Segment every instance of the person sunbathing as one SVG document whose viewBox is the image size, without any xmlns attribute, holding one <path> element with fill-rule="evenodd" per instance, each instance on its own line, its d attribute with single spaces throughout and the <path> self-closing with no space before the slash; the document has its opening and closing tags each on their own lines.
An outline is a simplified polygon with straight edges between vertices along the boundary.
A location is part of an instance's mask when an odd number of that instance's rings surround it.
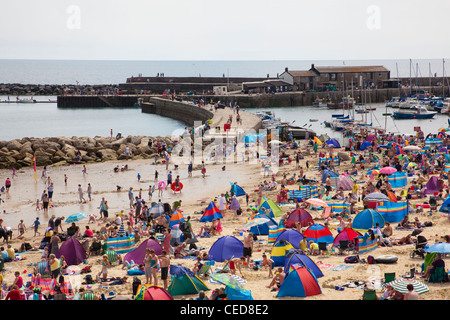
<svg viewBox="0 0 450 320">
<path fill-rule="evenodd" d="M 412 244 L 413 242 L 413 240 L 410 234 L 406 236 L 399 239 L 397 239 L 391 240 L 391 245 L 399 245 Z"/>
</svg>

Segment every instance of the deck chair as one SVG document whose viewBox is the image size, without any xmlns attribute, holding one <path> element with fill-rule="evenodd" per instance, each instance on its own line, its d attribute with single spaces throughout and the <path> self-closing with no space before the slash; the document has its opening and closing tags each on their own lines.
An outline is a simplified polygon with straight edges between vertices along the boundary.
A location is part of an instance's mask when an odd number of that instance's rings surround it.
<svg viewBox="0 0 450 320">
<path fill-rule="evenodd" d="M 108 250 L 104 253 L 108 256 L 108 261 L 110 262 L 111 266 L 120 264 L 119 263 L 119 260 L 118 260 L 116 252 L 113 250 Z"/>
<path fill-rule="evenodd" d="M 319 249 L 320 253 L 324 252 L 328 252 L 327 245 L 327 243 L 325 242 L 318 242 Z"/>
<path fill-rule="evenodd" d="M 388 283 L 395 280 L 396 278 L 396 274 L 395 272 L 392 272 L 388 273 L 384 273 L 384 283 Z"/>
<path fill-rule="evenodd" d="M 448 280 L 448 276 L 446 272 L 444 267 L 436 267 L 438 268 L 434 268 L 434 272 L 431 273 L 429 278 L 428 281 L 430 283 L 447 282 Z"/>
<path fill-rule="evenodd" d="M 201 268 L 197 273 L 197 275 L 202 276 L 208 276 L 208 275 L 210 272 L 211 267 L 216 263 L 214 262 L 216 261 L 213 260 L 205 262 Z"/>
<path fill-rule="evenodd" d="M 349 241 L 347 240 L 339 240 L 339 245 L 338 250 L 339 248 L 339 254 L 342 254 L 349 250 Z"/>
<path fill-rule="evenodd" d="M 41 276 L 41 278 L 50 278 L 51 276 L 51 274 L 48 267 L 48 262 L 46 261 L 42 261 L 38 262 L 36 269 L 37 272 L 35 273 L 39 273 Z"/>
<path fill-rule="evenodd" d="M 402 277 L 406 279 L 413 279 L 415 276 L 416 270 L 415 268 L 411 268 L 409 272 L 407 272 L 407 274 L 403 276 Z"/>
<path fill-rule="evenodd" d="M 363 299 L 364 300 L 378 300 L 376 293 L 376 291 L 374 290 L 364 290 Z"/>
</svg>

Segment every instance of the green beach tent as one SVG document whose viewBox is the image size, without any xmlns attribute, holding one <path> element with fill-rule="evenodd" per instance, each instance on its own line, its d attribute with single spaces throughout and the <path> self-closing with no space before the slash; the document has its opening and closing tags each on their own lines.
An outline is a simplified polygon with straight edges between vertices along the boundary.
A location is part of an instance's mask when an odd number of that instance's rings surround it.
<svg viewBox="0 0 450 320">
<path fill-rule="evenodd" d="M 283 212 L 279 206 L 272 200 L 268 198 L 264 197 L 262 201 L 257 210 L 258 210 L 258 214 L 264 213 L 265 214 L 273 218 L 278 217 L 283 215 Z M 263 211 L 262 208 L 266 208 Z M 269 215 L 268 211 L 270 211 Z"/>
<path fill-rule="evenodd" d="M 210 290 L 204 282 L 196 275 L 190 276 L 186 273 L 181 276 L 177 277 L 178 276 L 172 276 L 171 283 L 168 288 L 168 292 L 173 296 L 180 295 L 192 294 L 196 294 L 203 290 L 204 291 Z"/>
</svg>

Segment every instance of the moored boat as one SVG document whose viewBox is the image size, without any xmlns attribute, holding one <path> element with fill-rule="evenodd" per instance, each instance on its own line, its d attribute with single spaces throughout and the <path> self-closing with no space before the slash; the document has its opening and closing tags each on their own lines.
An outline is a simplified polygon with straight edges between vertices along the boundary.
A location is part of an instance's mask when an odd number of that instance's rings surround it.
<svg viewBox="0 0 450 320">
<path fill-rule="evenodd" d="M 431 119 L 438 113 L 436 112 L 429 111 L 423 106 L 418 105 L 414 105 L 408 109 L 404 109 L 397 111 L 393 113 L 393 117 L 396 119 Z"/>
</svg>

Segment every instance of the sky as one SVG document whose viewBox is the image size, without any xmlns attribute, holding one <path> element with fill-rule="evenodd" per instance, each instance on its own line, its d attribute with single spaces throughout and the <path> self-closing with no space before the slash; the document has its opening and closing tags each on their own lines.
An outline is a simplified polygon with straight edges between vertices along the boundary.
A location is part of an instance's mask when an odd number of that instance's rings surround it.
<svg viewBox="0 0 450 320">
<path fill-rule="evenodd" d="M 312 1 L 294 0 L 166 0 L 162 1 L 144 0 L 22 0 L 18 1 L 3 1 L 0 5 L 2 16 L 0 20 L 0 59 L 139 60 L 336 60 L 397 59 L 436 59 L 450 56 L 450 41 L 447 35 L 447 16 L 450 11 L 450 0 L 316 0 Z"/>
</svg>

